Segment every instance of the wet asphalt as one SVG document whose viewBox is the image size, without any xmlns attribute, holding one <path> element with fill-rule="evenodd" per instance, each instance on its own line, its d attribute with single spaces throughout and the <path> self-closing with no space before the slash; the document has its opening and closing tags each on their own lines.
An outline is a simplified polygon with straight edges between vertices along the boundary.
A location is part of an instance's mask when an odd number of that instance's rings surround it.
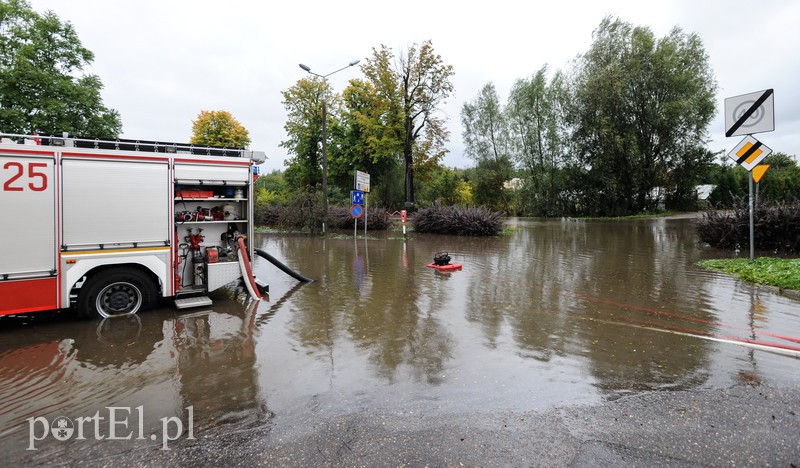
<svg viewBox="0 0 800 468">
<path fill-rule="evenodd" d="M 531 466 L 554 467 L 751 466 L 800 467 L 800 388 L 741 385 L 725 389 L 642 393 L 591 406 L 554 407 L 540 412 L 512 413 L 482 413 L 478 407 L 473 413 L 440 415 L 416 410 L 369 411 L 331 415 L 320 413 L 315 420 L 276 424 L 249 431 L 219 434 L 207 433 L 196 439 L 177 442 L 169 452 L 151 448 L 113 454 L 99 453 L 74 461 L 66 453 L 63 461 L 89 466 L 369 466 Z"/>
</svg>

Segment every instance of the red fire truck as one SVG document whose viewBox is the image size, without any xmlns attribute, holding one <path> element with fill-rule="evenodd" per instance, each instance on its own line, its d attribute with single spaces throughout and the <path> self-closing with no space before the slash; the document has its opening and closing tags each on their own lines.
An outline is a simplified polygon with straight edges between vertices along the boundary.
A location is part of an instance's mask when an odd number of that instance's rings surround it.
<svg viewBox="0 0 800 468">
<path fill-rule="evenodd" d="M 208 292 L 242 278 L 253 296 L 260 296 L 250 268 L 253 248 L 247 244 L 253 233 L 253 183 L 258 163 L 265 161 L 264 153 L 238 148 L 198 147 L 192 145 L 151 141 L 86 139 L 63 136 L 32 136 L 0 134 L 0 291 L 0 315 L 72 308 L 82 317 L 126 315 L 151 307 L 161 298 L 174 298 L 178 308 L 210 304 Z"/>
</svg>

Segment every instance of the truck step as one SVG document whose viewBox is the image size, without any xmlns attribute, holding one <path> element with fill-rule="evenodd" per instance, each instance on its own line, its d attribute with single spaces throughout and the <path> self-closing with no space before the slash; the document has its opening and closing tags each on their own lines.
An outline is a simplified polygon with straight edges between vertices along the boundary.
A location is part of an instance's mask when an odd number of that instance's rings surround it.
<svg viewBox="0 0 800 468">
<path fill-rule="evenodd" d="M 183 309 L 196 307 L 207 306 L 212 304 L 212 300 L 208 297 L 204 296 L 193 297 L 180 299 L 175 299 L 175 305 L 177 309 Z"/>
</svg>

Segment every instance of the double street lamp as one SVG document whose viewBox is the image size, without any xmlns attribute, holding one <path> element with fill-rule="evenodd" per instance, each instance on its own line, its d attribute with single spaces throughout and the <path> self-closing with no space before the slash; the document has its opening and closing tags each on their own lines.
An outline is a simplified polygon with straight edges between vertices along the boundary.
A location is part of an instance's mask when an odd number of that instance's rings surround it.
<svg viewBox="0 0 800 468">
<path fill-rule="evenodd" d="M 323 217 L 322 230 L 324 234 L 326 230 L 326 223 L 328 211 L 328 195 L 327 172 L 327 111 L 326 100 L 323 92 L 322 99 L 322 173 L 323 207 Z M 338 72 L 358 64 L 361 60 L 356 60 L 351 62 L 346 66 L 324 75 L 312 72 L 310 67 L 304 64 L 299 64 L 300 68 L 312 75 L 319 77 L 326 81 L 328 77 Z"/>
</svg>

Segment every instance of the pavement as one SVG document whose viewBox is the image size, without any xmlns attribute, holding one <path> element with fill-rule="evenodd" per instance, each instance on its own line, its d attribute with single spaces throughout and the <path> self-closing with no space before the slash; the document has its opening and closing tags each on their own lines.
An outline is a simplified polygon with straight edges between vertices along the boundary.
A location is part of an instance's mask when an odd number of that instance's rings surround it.
<svg viewBox="0 0 800 468">
<path fill-rule="evenodd" d="M 480 409 L 464 414 L 448 414 L 402 409 L 359 411 L 342 414 L 317 414 L 312 418 L 275 418 L 267 426 L 241 432 L 206 433 L 196 439 L 176 442 L 171 451 L 161 451 L 153 447 L 112 455 L 107 454 L 74 460 L 82 465 L 117 466 L 143 465 L 164 466 L 427 466 L 657 467 L 710 466 L 761 466 L 800 467 L 800 387 L 772 387 L 753 383 L 723 389 L 651 392 L 628 396 L 596 405 L 556 407 L 534 412 L 483 413 Z"/>
</svg>

